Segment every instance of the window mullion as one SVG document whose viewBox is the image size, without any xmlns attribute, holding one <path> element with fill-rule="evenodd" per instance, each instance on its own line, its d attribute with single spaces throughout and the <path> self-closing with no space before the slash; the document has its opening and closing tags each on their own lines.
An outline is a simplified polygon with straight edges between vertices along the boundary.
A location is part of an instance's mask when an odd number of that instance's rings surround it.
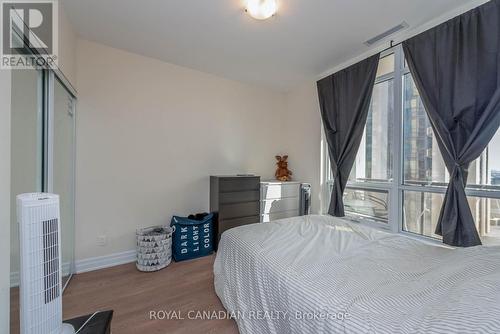
<svg viewBox="0 0 500 334">
<path fill-rule="evenodd" d="M 402 229 L 403 207 L 403 195 L 401 187 L 403 183 L 403 151 L 403 143 L 402 128 L 403 84 L 404 60 L 403 51 L 401 46 L 396 46 L 395 51 L 394 93 L 394 111 L 393 142 L 394 151 L 392 156 L 393 160 L 393 174 L 392 187 L 390 191 L 390 201 L 389 224 L 393 232 L 400 232 Z"/>
</svg>

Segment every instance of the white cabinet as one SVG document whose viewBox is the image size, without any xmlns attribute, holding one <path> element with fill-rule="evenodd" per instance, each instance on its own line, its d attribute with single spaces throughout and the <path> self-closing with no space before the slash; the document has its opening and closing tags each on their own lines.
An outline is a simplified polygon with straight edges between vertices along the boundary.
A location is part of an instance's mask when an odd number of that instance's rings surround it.
<svg viewBox="0 0 500 334">
<path fill-rule="evenodd" d="M 270 181 L 268 182 L 261 182 L 261 200 L 260 204 L 261 222 L 268 222 L 274 220 L 298 216 L 299 212 L 300 191 L 301 183 L 299 182 L 288 182 Z"/>
</svg>

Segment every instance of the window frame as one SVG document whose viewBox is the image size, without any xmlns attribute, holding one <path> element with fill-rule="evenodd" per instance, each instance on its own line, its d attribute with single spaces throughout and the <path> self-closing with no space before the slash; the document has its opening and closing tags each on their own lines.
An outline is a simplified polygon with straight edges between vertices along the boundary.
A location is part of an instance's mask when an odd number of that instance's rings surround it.
<svg viewBox="0 0 500 334">
<path fill-rule="evenodd" d="M 404 154 L 403 111 L 404 75 L 411 73 L 405 62 L 404 53 L 401 45 L 398 45 L 381 53 L 380 59 L 394 53 L 394 71 L 376 78 L 375 84 L 393 79 L 394 94 L 394 124 L 392 138 L 394 151 L 392 155 L 393 162 L 392 179 L 383 182 L 367 181 L 348 181 L 346 188 L 369 191 L 388 192 L 388 222 L 386 223 L 360 216 L 345 215 L 347 219 L 354 220 L 397 233 L 403 234 L 412 238 L 421 239 L 433 243 L 442 243 L 442 241 L 431 237 L 403 230 L 404 211 L 404 192 L 417 192 L 446 194 L 447 184 L 436 182 L 417 185 L 406 184 L 404 178 Z M 328 149 L 322 125 L 321 156 L 322 160 L 321 167 L 322 200 L 321 209 L 322 215 L 327 213 L 333 180 L 328 153 Z M 500 199 L 500 187 L 496 186 L 471 184 L 467 186 L 465 191 L 467 196 L 485 198 Z"/>
</svg>

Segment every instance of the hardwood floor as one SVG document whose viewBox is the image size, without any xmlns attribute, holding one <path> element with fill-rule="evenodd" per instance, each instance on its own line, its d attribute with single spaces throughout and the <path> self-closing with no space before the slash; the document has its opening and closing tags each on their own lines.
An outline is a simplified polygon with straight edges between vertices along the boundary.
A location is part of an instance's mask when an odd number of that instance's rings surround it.
<svg viewBox="0 0 500 334">
<path fill-rule="evenodd" d="M 212 267 L 215 256 L 209 256 L 204 258 L 178 263 L 174 262 L 166 268 L 158 272 L 152 273 L 144 273 L 137 271 L 133 263 L 96 271 L 75 275 L 69 285 L 63 296 L 63 319 L 71 318 L 101 310 L 114 309 L 114 314 L 112 324 L 112 330 L 114 334 L 161 333 L 190 334 L 203 333 L 238 334 L 236 323 L 232 320 L 209 320 L 188 319 L 188 311 L 225 311 L 214 290 Z M 12 289 L 11 298 L 11 333 L 18 333 L 18 315 L 16 310 L 18 303 L 18 294 L 17 289 Z M 175 311 L 186 319 L 164 320 L 150 320 L 150 311 L 161 311 Z"/>
</svg>

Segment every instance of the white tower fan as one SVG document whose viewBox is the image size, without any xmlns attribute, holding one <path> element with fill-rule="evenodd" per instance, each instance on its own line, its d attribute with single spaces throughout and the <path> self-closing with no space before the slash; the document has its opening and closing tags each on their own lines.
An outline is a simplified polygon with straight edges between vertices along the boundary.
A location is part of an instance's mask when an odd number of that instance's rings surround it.
<svg viewBox="0 0 500 334">
<path fill-rule="evenodd" d="M 71 325 L 62 323 L 61 251 L 59 195 L 44 193 L 29 193 L 17 195 L 17 217 L 19 225 L 20 251 L 20 322 L 21 334 L 65 334 L 76 333 Z"/>
</svg>

